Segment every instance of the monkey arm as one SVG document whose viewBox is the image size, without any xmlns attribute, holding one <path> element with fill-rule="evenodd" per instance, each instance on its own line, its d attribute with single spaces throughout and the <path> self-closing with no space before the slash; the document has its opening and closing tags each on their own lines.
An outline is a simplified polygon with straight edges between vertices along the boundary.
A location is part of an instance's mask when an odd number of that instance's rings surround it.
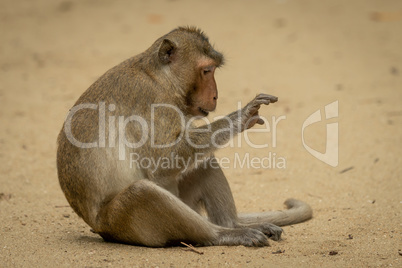
<svg viewBox="0 0 402 268">
<path fill-rule="evenodd" d="M 262 124 L 265 122 L 258 116 L 258 110 L 262 104 L 267 105 L 270 103 L 275 103 L 278 99 L 277 97 L 265 94 L 259 94 L 243 108 L 207 125 L 195 128 L 186 129 L 185 136 L 188 144 L 198 149 L 193 153 L 211 153 L 225 144 L 232 138 L 239 133 L 254 126 L 256 124 Z"/>
</svg>

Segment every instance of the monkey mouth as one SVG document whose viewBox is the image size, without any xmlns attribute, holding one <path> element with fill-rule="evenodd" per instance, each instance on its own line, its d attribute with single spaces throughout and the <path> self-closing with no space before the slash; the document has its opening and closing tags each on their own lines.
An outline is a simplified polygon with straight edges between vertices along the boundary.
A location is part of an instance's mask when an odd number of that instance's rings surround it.
<svg viewBox="0 0 402 268">
<path fill-rule="evenodd" d="M 198 107 L 198 109 L 201 113 L 202 114 L 205 116 L 208 116 L 209 115 L 209 111 L 206 110 L 200 107 Z"/>
</svg>

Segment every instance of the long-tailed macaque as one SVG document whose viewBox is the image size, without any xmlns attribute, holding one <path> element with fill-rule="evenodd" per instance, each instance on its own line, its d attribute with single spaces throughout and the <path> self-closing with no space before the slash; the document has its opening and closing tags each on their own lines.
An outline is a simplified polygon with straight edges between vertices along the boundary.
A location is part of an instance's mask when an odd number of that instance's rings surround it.
<svg viewBox="0 0 402 268">
<path fill-rule="evenodd" d="M 57 166 L 60 185 L 71 207 L 92 229 L 106 240 L 137 245 L 159 247 L 187 242 L 200 246 L 221 245 L 268 246 L 268 238 L 279 241 L 282 231 L 280 226 L 298 223 L 312 218 L 311 207 L 302 201 L 290 199 L 285 202 L 288 210 L 245 215 L 237 214 L 232 194 L 227 181 L 214 156 L 215 150 L 228 142 L 232 136 L 264 121 L 258 115 L 259 106 L 277 102 L 277 97 L 260 93 L 243 108 L 209 124 L 197 127 L 193 118 L 204 118 L 216 108 L 218 96 L 214 73 L 224 62 L 223 55 L 214 49 L 203 32 L 193 27 L 179 27 L 160 38 L 146 51 L 121 63 L 108 71 L 85 91 L 70 111 L 58 137 Z"/>
</svg>

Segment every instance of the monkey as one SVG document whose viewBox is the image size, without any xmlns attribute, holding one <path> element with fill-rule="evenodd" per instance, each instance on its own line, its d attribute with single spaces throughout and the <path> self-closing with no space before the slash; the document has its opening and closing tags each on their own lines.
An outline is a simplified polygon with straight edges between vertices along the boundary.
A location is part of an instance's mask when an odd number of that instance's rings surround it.
<svg viewBox="0 0 402 268">
<path fill-rule="evenodd" d="M 238 214 L 229 184 L 213 153 L 229 141 L 231 137 L 256 125 L 264 123 L 258 112 L 261 106 L 277 102 L 277 97 L 263 93 L 259 94 L 241 109 L 215 121 L 198 126 L 195 122 L 206 119 L 209 113 L 216 109 L 218 94 L 214 73 L 224 62 L 224 56 L 211 45 L 206 34 L 198 28 L 185 26 L 177 28 L 156 40 L 147 50 L 113 67 L 92 84 L 79 98 L 69 112 L 57 139 L 57 170 L 60 186 L 67 200 L 75 212 L 98 234 L 106 241 L 152 247 L 164 247 L 186 242 L 199 246 L 236 245 L 255 247 L 269 246 L 269 239 L 280 240 L 283 226 L 299 223 L 312 218 L 312 208 L 304 202 L 289 198 L 285 203 L 287 210 L 260 213 Z M 154 164 L 164 159 L 165 166 Z M 167 165 L 170 158 L 174 164 Z"/>
</svg>

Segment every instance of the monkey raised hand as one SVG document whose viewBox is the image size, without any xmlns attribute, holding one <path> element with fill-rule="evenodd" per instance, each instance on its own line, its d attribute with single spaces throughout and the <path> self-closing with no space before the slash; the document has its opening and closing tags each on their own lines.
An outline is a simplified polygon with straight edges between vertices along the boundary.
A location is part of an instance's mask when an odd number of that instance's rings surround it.
<svg viewBox="0 0 402 268">
<path fill-rule="evenodd" d="M 259 117 L 258 111 L 260 107 L 262 104 L 267 105 L 271 103 L 274 103 L 278 101 L 278 98 L 274 96 L 265 94 L 259 94 L 249 103 L 243 109 L 242 114 L 244 115 L 243 124 L 244 125 L 246 129 L 248 129 L 252 127 L 256 124 L 260 124 L 260 125 L 264 124 L 264 121 L 260 118 Z"/>
</svg>

